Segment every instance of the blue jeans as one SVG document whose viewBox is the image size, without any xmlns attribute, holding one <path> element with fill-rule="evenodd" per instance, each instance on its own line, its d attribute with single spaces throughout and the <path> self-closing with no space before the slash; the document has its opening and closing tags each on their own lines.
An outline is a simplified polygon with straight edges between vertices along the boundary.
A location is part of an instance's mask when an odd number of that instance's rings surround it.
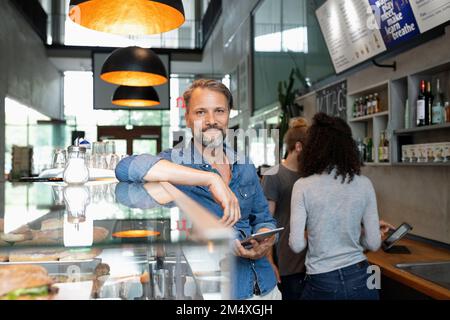
<svg viewBox="0 0 450 320">
<path fill-rule="evenodd" d="M 282 294 L 282 300 L 300 300 L 303 290 L 305 275 L 305 273 L 298 273 L 296 274 L 284 276 L 281 276 L 281 282 L 278 287 Z"/>
<path fill-rule="evenodd" d="M 369 289 L 367 285 L 367 280 L 370 275 L 366 272 L 369 265 L 367 261 L 363 261 L 353 265 L 326 273 L 310 275 L 306 275 L 305 284 L 301 299 L 304 300 L 379 300 L 379 295 L 378 290 L 374 289 Z"/>
</svg>

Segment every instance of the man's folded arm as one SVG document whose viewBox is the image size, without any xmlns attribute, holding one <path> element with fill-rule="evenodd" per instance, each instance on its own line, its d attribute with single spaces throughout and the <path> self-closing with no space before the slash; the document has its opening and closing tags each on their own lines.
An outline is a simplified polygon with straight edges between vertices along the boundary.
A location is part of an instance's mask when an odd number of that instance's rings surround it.
<svg viewBox="0 0 450 320">
<path fill-rule="evenodd" d="M 161 157 L 148 154 L 144 154 L 140 155 L 133 155 L 125 158 L 120 161 L 116 167 L 115 172 L 117 179 L 122 182 L 145 182 L 144 178 L 153 166 L 163 158 Z"/>
</svg>

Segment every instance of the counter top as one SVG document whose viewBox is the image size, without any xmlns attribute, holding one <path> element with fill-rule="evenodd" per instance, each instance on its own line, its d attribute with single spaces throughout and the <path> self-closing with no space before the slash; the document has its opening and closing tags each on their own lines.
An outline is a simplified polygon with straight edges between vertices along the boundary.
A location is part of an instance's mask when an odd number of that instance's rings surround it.
<svg viewBox="0 0 450 320">
<path fill-rule="evenodd" d="M 422 278 L 400 269 L 395 266 L 396 264 L 405 263 L 427 262 L 450 261 L 450 251 L 448 250 L 414 240 L 410 239 L 402 239 L 396 244 L 406 246 L 411 252 L 411 254 L 389 254 L 380 249 L 376 252 L 371 252 L 367 253 L 368 260 L 372 264 L 378 265 L 384 275 L 435 299 L 450 299 L 450 290 Z"/>
</svg>

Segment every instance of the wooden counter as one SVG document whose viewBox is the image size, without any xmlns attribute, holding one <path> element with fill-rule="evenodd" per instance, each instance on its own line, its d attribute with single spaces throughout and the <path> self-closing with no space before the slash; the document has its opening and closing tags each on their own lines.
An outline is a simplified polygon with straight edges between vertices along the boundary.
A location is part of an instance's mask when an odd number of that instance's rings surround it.
<svg viewBox="0 0 450 320">
<path fill-rule="evenodd" d="M 367 253 L 368 259 L 371 264 L 378 265 L 381 269 L 383 275 L 401 283 L 435 299 L 450 299 L 450 290 L 400 269 L 395 267 L 396 264 L 403 263 L 450 261 L 450 251 L 417 241 L 408 239 L 403 239 L 395 244 L 407 246 L 411 253 L 412 254 L 389 254 L 380 249 L 376 252 L 371 252 Z"/>
</svg>

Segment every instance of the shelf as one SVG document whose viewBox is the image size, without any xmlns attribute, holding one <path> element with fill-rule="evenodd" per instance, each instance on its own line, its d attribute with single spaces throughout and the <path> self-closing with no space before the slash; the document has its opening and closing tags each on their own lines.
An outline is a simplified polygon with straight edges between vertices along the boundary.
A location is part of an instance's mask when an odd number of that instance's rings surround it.
<svg viewBox="0 0 450 320">
<path fill-rule="evenodd" d="M 376 117 L 387 116 L 389 115 L 389 111 L 383 111 L 381 112 L 380 112 L 373 114 L 361 117 L 354 118 L 349 120 L 351 122 L 360 122 L 367 121 Z"/>
<path fill-rule="evenodd" d="M 403 166 L 407 167 L 409 166 L 414 167 L 418 166 L 435 167 L 450 167 L 450 162 L 446 162 L 430 163 L 424 162 L 420 163 L 420 162 L 413 163 L 409 163 L 397 162 L 399 163 L 394 163 L 391 165 L 396 166 Z"/>
<path fill-rule="evenodd" d="M 450 123 L 444 123 L 446 124 L 428 125 L 430 126 L 417 127 L 405 129 L 399 129 L 394 131 L 394 134 L 407 134 L 412 133 L 429 131 L 440 130 L 450 128 Z"/>
<path fill-rule="evenodd" d="M 382 90 L 387 89 L 389 81 L 382 81 L 382 82 L 367 86 L 368 87 L 361 88 L 355 91 L 349 92 L 346 94 L 349 96 L 361 95 L 365 95 L 367 93 L 374 93 L 374 91 L 378 91 Z"/>
<path fill-rule="evenodd" d="M 384 163 L 372 162 L 364 162 L 364 166 L 368 166 L 368 167 L 372 166 L 376 167 L 374 166 L 391 166 L 391 163 L 389 162 Z"/>
</svg>

